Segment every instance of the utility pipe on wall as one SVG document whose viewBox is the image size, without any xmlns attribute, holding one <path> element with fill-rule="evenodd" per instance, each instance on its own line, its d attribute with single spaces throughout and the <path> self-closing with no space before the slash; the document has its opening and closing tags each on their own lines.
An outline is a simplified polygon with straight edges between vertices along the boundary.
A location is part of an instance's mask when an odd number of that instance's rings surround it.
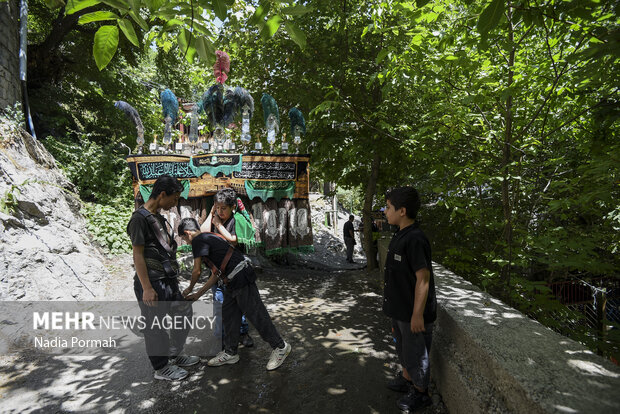
<svg viewBox="0 0 620 414">
<path fill-rule="evenodd" d="M 22 104 L 27 127 L 31 135 L 36 139 L 36 135 L 30 111 L 28 98 L 26 78 L 27 72 L 27 29 L 28 7 L 27 0 L 20 0 L 20 46 L 19 51 L 20 73 L 20 77 L 22 93 Z"/>
</svg>

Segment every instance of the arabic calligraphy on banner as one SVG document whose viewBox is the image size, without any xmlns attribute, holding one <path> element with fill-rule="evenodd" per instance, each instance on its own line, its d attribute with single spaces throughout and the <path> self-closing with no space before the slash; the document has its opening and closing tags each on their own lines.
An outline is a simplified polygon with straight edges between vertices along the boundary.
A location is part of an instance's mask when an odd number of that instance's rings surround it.
<svg viewBox="0 0 620 414">
<path fill-rule="evenodd" d="M 233 173 L 234 178 L 253 179 L 264 179 L 271 180 L 275 179 L 292 180 L 296 178 L 296 163 L 292 162 L 272 162 L 257 161 L 253 162 L 242 162 L 242 171 Z"/>
<path fill-rule="evenodd" d="M 153 184 L 157 178 L 164 174 L 189 181 L 190 186 L 188 198 L 198 198 L 212 195 L 223 187 L 231 187 L 240 195 L 250 195 L 246 190 L 246 181 L 251 180 L 256 189 L 265 190 L 263 182 L 268 181 L 271 189 L 277 183 L 286 181 L 286 193 L 280 196 L 286 198 L 307 199 L 309 188 L 309 155 L 287 154 L 276 155 L 260 154 L 202 154 L 191 157 L 174 154 L 131 155 L 127 157 L 128 166 L 133 176 L 134 195 L 138 197 L 140 186 Z M 265 192 L 257 195 L 264 201 L 271 196 Z M 257 194 L 252 194 L 250 198 L 254 198 Z"/>
<path fill-rule="evenodd" d="M 189 178 L 195 176 L 190 167 L 188 162 L 153 162 L 149 163 L 142 163 L 138 164 L 138 170 L 140 178 L 144 180 L 156 179 L 162 175 L 167 174 L 179 178 Z"/>
</svg>

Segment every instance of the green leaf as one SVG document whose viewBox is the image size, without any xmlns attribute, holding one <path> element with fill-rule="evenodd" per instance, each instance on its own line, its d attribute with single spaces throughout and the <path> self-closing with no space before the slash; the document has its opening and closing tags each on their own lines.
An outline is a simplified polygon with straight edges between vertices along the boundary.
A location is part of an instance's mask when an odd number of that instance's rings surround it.
<svg viewBox="0 0 620 414">
<path fill-rule="evenodd" d="M 207 44 L 206 46 L 207 40 L 203 37 L 198 37 L 196 40 L 196 50 L 200 59 L 206 62 L 208 59 Z"/>
<path fill-rule="evenodd" d="M 75 0 L 69 0 L 65 8 L 65 14 L 68 15 L 72 14 L 76 12 L 95 5 L 99 4 L 101 2 L 98 0 L 85 0 L 81 1 Z"/>
<path fill-rule="evenodd" d="M 267 15 L 269 11 L 271 6 L 270 3 L 265 4 L 267 5 L 262 5 L 256 8 L 256 9 L 253 15 L 248 21 L 249 24 L 254 25 L 259 25 L 264 24 L 263 18 Z"/>
<path fill-rule="evenodd" d="M 416 5 L 419 9 L 420 8 L 424 6 L 430 2 L 430 0 L 416 0 Z"/>
<path fill-rule="evenodd" d="M 128 0 L 128 2 L 133 12 L 139 14 L 140 10 L 141 2 L 140 0 Z"/>
<path fill-rule="evenodd" d="M 490 4 L 484 9 L 479 18 L 477 25 L 478 32 L 483 35 L 486 35 L 490 31 L 496 27 L 500 21 L 503 15 L 505 6 L 504 0 L 492 0 Z"/>
<path fill-rule="evenodd" d="M 274 15 L 265 23 L 268 35 L 268 37 L 272 37 L 277 31 L 279 28 L 282 21 L 282 18 L 278 15 Z"/>
<path fill-rule="evenodd" d="M 382 49 L 378 54 L 375 61 L 378 64 L 385 59 L 386 56 L 388 55 L 389 51 L 388 49 Z"/>
<path fill-rule="evenodd" d="M 195 37 L 189 30 L 185 29 L 177 36 L 177 40 L 182 52 L 189 63 L 193 62 L 196 52 L 196 48 L 194 47 L 195 43 Z"/>
<path fill-rule="evenodd" d="M 165 32 L 172 30 L 174 27 L 183 25 L 185 23 L 184 22 L 178 19 L 174 19 L 174 18 L 167 21 L 162 28 L 162 31 Z"/>
<path fill-rule="evenodd" d="M 212 8 L 215 14 L 219 19 L 223 21 L 226 19 L 227 15 L 227 8 L 226 4 L 224 0 L 212 0 Z"/>
<path fill-rule="evenodd" d="M 116 20 L 119 19 L 119 16 L 112 12 L 106 11 L 98 11 L 89 13 L 79 17 L 78 23 L 81 25 L 87 24 L 92 22 L 112 20 Z"/>
<path fill-rule="evenodd" d="M 283 7 L 281 10 L 282 14 L 294 16 L 300 16 L 312 11 L 314 9 L 311 7 L 306 7 L 302 5 L 295 5 L 297 6 L 287 7 Z"/>
<path fill-rule="evenodd" d="M 193 23 L 194 30 L 206 36 L 210 36 L 211 34 L 210 30 L 205 26 L 195 21 Z M 185 18 L 187 19 L 185 20 L 188 25 L 192 22 L 188 21 L 191 20 L 190 18 Z"/>
<path fill-rule="evenodd" d="M 148 8 L 151 13 L 160 8 L 164 5 L 166 4 L 166 0 L 144 0 Z"/>
<path fill-rule="evenodd" d="M 119 21 L 118 19 L 118 24 L 125 36 L 130 42 L 136 46 L 139 46 L 139 43 L 138 38 L 134 29 L 133 26 L 129 20 L 125 19 L 120 19 Z"/>
<path fill-rule="evenodd" d="M 130 7 L 128 3 L 124 0 L 101 0 L 101 2 L 110 6 L 118 9 L 119 10 L 125 11 L 129 11 Z"/>
<path fill-rule="evenodd" d="M 117 50 L 119 38 L 119 31 L 117 26 L 105 25 L 98 29 L 94 37 L 93 54 L 97 67 L 101 70 L 107 66 Z"/>
<path fill-rule="evenodd" d="M 287 32 L 293 41 L 302 49 L 304 49 L 306 45 L 306 36 L 302 30 L 297 26 L 291 22 L 286 21 L 285 24 L 285 28 Z"/>
<path fill-rule="evenodd" d="M 145 20 L 138 14 L 137 14 L 132 11 L 130 13 L 129 11 L 129 16 L 145 31 L 149 31 L 149 27 Z"/>
</svg>

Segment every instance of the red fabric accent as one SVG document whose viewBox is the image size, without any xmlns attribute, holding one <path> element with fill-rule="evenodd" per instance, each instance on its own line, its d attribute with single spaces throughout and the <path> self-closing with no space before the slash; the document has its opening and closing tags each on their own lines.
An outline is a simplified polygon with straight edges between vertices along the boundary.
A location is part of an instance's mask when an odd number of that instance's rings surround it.
<svg viewBox="0 0 620 414">
<path fill-rule="evenodd" d="M 214 65 L 214 75 L 216 78 L 216 82 L 222 84 L 226 81 L 228 77 L 227 74 L 230 69 L 230 59 L 226 52 L 218 50 L 215 53 L 216 57 L 216 61 Z"/>
</svg>

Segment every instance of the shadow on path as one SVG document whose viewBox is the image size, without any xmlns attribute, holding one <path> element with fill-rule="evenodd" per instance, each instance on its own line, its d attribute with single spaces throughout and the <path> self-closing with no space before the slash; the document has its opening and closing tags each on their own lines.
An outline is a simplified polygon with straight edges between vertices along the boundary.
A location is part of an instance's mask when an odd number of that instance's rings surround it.
<svg viewBox="0 0 620 414">
<path fill-rule="evenodd" d="M 81 357 L 47 356 L 26 349 L 0 360 L 0 405 L 3 413 L 104 412 L 203 413 L 207 412 L 312 413 L 398 413 L 395 403 L 400 395 L 385 389 L 385 382 L 393 376 L 395 359 L 387 317 L 381 311 L 381 284 L 377 273 L 369 275 L 364 271 L 320 271 L 280 267 L 270 269 L 259 275 L 258 285 L 265 303 L 280 333 L 293 347 L 292 353 L 278 370 L 270 372 L 264 370 L 271 350 L 252 327 L 251 332 L 256 344 L 253 348 L 241 348 L 239 364 L 214 368 L 206 366 L 206 361 L 196 367 L 191 367 L 189 380 L 176 383 L 152 380 L 152 371 L 142 344 L 130 347 L 122 354 Z M 422 412 L 431 413 L 445 413 L 445 409 L 438 395 L 434 395 L 435 404 Z"/>
</svg>

